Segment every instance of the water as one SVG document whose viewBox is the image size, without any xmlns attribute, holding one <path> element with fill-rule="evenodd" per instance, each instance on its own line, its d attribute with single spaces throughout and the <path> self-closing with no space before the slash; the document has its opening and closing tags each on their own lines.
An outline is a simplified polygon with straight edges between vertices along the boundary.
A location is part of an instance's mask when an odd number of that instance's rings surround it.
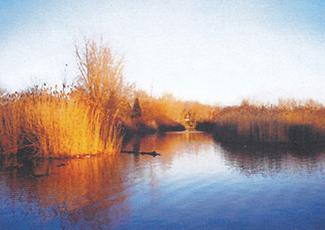
<svg viewBox="0 0 325 230">
<path fill-rule="evenodd" d="M 125 150 L 157 151 L 161 156 L 154 157 L 145 155 L 121 154 L 115 157 L 96 157 L 34 162 L 29 165 L 23 165 L 18 162 L 11 166 L 9 162 L 1 162 L 0 167 L 0 229 L 325 229 L 325 185 L 324 180 L 325 152 L 306 150 L 295 153 L 280 148 L 265 150 L 239 149 L 222 147 L 207 134 L 199 132 L 181 132 L 162 135 L 152 135 L 142 139 L 136 138 L 126 146 Z"/>
</svg>

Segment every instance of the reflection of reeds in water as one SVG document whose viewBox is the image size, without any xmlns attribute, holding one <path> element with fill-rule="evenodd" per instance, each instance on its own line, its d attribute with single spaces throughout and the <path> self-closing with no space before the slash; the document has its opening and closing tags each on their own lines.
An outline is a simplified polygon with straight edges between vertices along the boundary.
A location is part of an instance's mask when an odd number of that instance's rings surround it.
<svg viewBox="0 0 325 230">
<path fill-rule="evenodd" d="M 32 163 L 29 168 L 26 165 L 11 172 L 1 175 L 4 191 L 10 191 L 10 195 L 5 193 L 6 197 L 10 196 L 15 204 L 10 205 L 9 210 L 22 205 L 24 212 L 30 215 L 38 217 L 41 213 L 42 218 L 42 222 L 52 221 L 59 215 L 62 219 L 67 218 L 67 224 L 75 226 L 79 226 L 83 224 L 89 224 L 86 228 L 92 226 L 97 229 L 103 226 L 113 227 L 109 225 L 130 214 L 126 201 L 128 194 L 124 192 L 127 187 L 125 183 L 123 174 L 126 170 L 127 164 L 118 156 L 101 156 L 97 157 L 74 159 L 42 159 L 39 161 L 35 159 L 31 159 Z M 49 176 L 43 177 L 33 177 L 34 172 L 38 172 L 45 171 L 44 167 L 50 165 L 49 170 Z M 37 209 L 24 209 L 34 203 L 36 204 Z"/>
<path fill-rule="evenodd" d="M 30 153 L 37 153 L 42 157 L 71 157 L 86 154 L 95 154 L 102 153 L 109 154 L 120 150 L 121 146 L 121 138 L 119 125 L 114 122 L 114 116 L 111 116 L 79 99 L 63 97 L 44 92 L 46 93 L 26 96 L 15 94 L 14 98 L 8 99 L 1 104 L 0 111 L 0 145 L 2 154 L 16 154 L 23 151 Z"/>
<path fill-rule="evenodd" d="M 120 159 L 111 156 L 109 157 L 98 157 L 78 159 L 62 161 L 63 162 L 54 161 L 50 168 L 51 174 L 47 179 L 37 186 L 36 191 L 38 191 L 39 195 L 52 198 L 48 200 L 50 205 L 51 204 L 65 203 L 69 212 L 77 210 L 82 207 L 90 205 L 101 199 L 109 198 L 111 196 L 116 192 L 120 192 L 124 190 L 122 183 L 122 177 L 120 169 L 121 164 Z M 64 162 L 64 166 L 59 167 L 57 166 Z"/>
<path fill-rule="evenodd" d="M 264 176 L 270 176 L 281 173 L 284 177 L 286 174 L 291 175 L 297 173 L 308 175 L 319 171 L 322 175 L 325 167 L 324 160 L 324 151 L 313 149 L 306 149 L 298 153 L 288 149 L 285 145 L 274 145 L 272 146 L 260 146 L 256 147 L 248 146 L 239 148 L 232 146 L 226 146 L 222 152 L 222 154 L 226 164 L 243 173 L 248 176 L 256 174 L 261 174 Z"/>
<path fill-rule="evenodd" d="M 123 146 L 123 150 L 129 151 L 133 151 L 136 149 L 137 151 L 150 152 L 155 151 L 160 154 L 161 154 L 161 158 L 159 158 L 159 162 L 163 162 L 165 164 L 171 163 L 173 158 L 184 153 L 195 154 L 201 151 L 205 148 L 210 146 L 209 144 L 212 138 L 210 135 L 203 132 L 168 132 L 162 134 L 162 133 L 145 136 L 143 139 L 136 136 Z M 142 156 L 145 158 L 150 156 Z"/>
</svg>

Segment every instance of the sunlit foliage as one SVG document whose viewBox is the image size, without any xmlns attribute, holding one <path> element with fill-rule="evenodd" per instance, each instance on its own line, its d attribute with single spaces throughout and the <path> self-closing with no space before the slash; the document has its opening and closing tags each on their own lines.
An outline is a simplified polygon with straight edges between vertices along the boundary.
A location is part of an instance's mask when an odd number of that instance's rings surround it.
<svg viewBox="0 0 325 230">
<path fill-rule="evenodd" d="M 142 112 L 142 118 L 152 125 L 157 128 L 159 125 L 164 124 L 174 125 L 181 124 L 187 126 L 186 118 L 190 117 L 191 122 L 195 127 L 195 123 L 198 121 L 208 120 L 213 118 L 216 107 L 211 106 L 202 104 L 198 102 L 192 101 L 183 101 L 175 97 L 170 93 L 165 92 L 159 97 L 155 97 L 149 96 L 146 92 L 142 91 L 137 91 L 138 98 L 141 104 Z"/>
<path fill-rule="evenodd" d="M 108 45 L 85 39 L 85 44 L 83 48 L 76 47 L 76 53 L 80 74 L 77 78 L 79 84 L 72 89 L 64 83 L 61 90 L 48 88 L 44 85 L 40 87 L 36 85 L 27 89 L 22 93 L 2 95 L 1 100 L 0 117 L 2 121 L 0 125 L 0 146 L 2 154 L 19 154 L 46 157 L 63 157 L 78 156 L 88 154 L 111 154 L 121 151 L 122 137 L 120 119 L 131 117 L 130 99 L 134 88 L 124 80 L 122 59 L 117 60 Z"/>
<path fill-rule="evenodd" d="M 110 115 L 99 109 L 95 109 L 86 101 L 73 97 L 63 91 L 48 89 L 22 94 L 17 93 L 9 95 L 2 99 L 0 110 L 0 145 L 2 154 L 14 154 L 21 153 L 33 156 L 48 157 L 70 157 L 88 154 L 97 154 L 99 153 L 110 154 L 120 150 L 122 138 L 120 134 L 119 124 L 114 121 L 114 116 Z"/>
<path fill-rule="evenodd" d="M 78 77 L 79 88 L 82 92 L 82 96 L 88 96 L 89 100 L 93 101 L 94 104 L 99 105 L 114 114 L 119 109 L 119 116 L 123 116 L 126 117 L 130 115 L 131 109 L 130 105 L 133 92 L 134 86 L 125 81 L 123 70 L 123 59 L 115 56 L 107 43 L 106 45 L 103 41 L 97 42 L 95 40 L 85 39 L 85 43 L 83 47 L 76 46 L 76 53 L 80 74 Z"/>
</svg>

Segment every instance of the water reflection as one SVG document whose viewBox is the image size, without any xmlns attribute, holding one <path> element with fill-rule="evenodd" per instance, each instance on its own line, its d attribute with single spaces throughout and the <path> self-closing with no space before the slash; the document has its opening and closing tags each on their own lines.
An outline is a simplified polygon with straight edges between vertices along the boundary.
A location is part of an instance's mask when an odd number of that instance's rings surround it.
<svg viewBox="0 0 325 230">
<path fill-rule="evenodd" d="M 228 221 L 235 220 L 243 226 L 261 226 L 262 222 L 267 220 L 267 215 L 272 215 L 275 219 L 287 212 L 292 202 L 292 208 L 313 207 L 316 203 L 320 210 L 308 209 L 309 215 L 315 215 L 324 210 L 322 201 L 316 200 L 309 201 L 310 197 L 316 197 L 325 192 L 321 182 L 325 165 L 325 155 L 324 151 L 302 152 L 297 153 L 287 148 L 277 147 L 260 148 L 225 146 L 221 147 L 209 134 L 198 132 L 174 132 L 176 133 L 158 134 L 142 137 L 136 136 L 124 146 L 124 150 L 138 152 L 159 152 L 161 156 L 154 157 L 145 155 L 127 154 L 118 154 L 114 157 L 96 157 L 77 159 L 53 160 L 36 160 L 28 162 L 22 162 L 16 159 L 2 158 L 0 162 L 0 223 L 4 229 L 43 229 L 92 229 L 159 228 L 163 229 L 196 227 L 203 228 L 224 226 L 226 228 L 237 227 Z M 282 203 L 290 199 L 290 195 L 300 196 L 301 206 L 293 201 L 282 209 Z M 265 180 L 259 182 L 260 187 L 256 187 L 254 179 L 262 176 Z M 285 222 L 279 219 L 274 229 Z M 270 200 L 264 201 L 266 192 Z M 252 210 L 246 207 L 253 205 L 256 209 Z M 278 210 L 279 215 L 272 213 L 274 209 Z M 249 216 L 250 222 L 241 216 Z M 283 176 L 290 179 L 282 181 Z M 308 188 L 309 185 L 320 187 Z M 293 173 L 298 177 L 292 177 Z"/>
<path fill-rule="evenodd" d="M 34 207 L 23 211 L 25 216 L 32 215 L 30 216 L 41 215 L 41 226 L 46 223 L 53 224 L 62 225 L 62 223 L 55 218 L 59 217 L 65 219 L 66 218 L 71 225 L 81 227 L 80 223 L 92 223 L 92 226 L 96 228 L 105 224 L 106 228 L 111 223 L 130 213 L 126 204 L 127 195 L 122 192 L 127 189 L 127 185 L 123 183 L 123 168 L 127 162 L 122 162 L 120 157 L 95 157 L 90 158 L 65 160 L 45 160 L 35 163 L 26 164 L 8 171 L 8 167 L 3 164 L 1 176 L 1 191 L 5 193 L 0 199 L 1 203 L 9 207 L 32 205 Z M 103 222 L 98 222 L 97 215 L 101 216 Z M 101 213 L 105 211 L 105 218 Z M 11 191 L 7 194 L 4 190 Z M 38 175 L 44 175 L 42 178 Z M 9 212 L 4 215 L 10 215 Z"/>
<path fill-rule="evenodd" d="M 319 172 L 320 174 L 324 174 L 325 162 L 325 151 L 321 149 L 303 149 L 295 150 L 283 145 L 257 145 L 253 146 L 245 145 L 243 146 L 223 146 L 222 154 L 225 160 L 225 163 L 233 168 L 242 172 L 248 176 L 255 174 L 262 174 L 265 176 L 272 176 L 280 173 L 287 174 L 299 173 L 303 172 L 308 174 L 315 172 Z"/>
<path fill-rule="evenodd" d="M 21 228 L 28 217 L 31 224 L 35 220 L 34 216 L 38 216 L 36 227 L 56 227 L 69 226 L 75 228 L 81 228 L 85 226 L 111 228 L 117 225 L 119 221 L 125 219 L 132 214 L 129 209 L 128 201 L 133 194 L 143 190 L 142 184 L 147 183 L 151 192 L 160 186 L 159 181 L 171 167 L 173 159 L 181 156 L 185 153 L 198 153 L 204 150 L 204 146 L 210 142 L 202 133 L 185 133 L 174 133 L 159 135 L 151 135 L 143 139 L 137 136 L 125 146 L 124 150 L 143 151 L 157 151 L 163 155 L 160 157 L 142 156 L 123 154 L 112 157 L 96 157 L 77 159 L 51 160 L 38 159 L 22 162 L 14 158 L 5 158 L 0 161 L 1 189 L 1 195 L 0 202 L 2 206 L 16 211 L 16 206 L 24 215 L 13 215 L 2 207 L 1 212 L 3 217 L 8 216 L 7 228 Z M 155 200 L 154 195 L 150 199 Z"/>
<path fill-rule="evenodd" d="M 161 133 L 153 135 L 149 135 L 142 139 L 140 137 L 136 136 L 128 143 L 124 146 L 124 150 L 135 150 L 147 152 L 156 151 L 161 153 L 169 159 L 177 154 L 188 153 L 198 153 L 203 150 L 205 150 L 201 148 L 209 147 L 213 144 L 210 135 L 202 132 L 175 132 Z"/>
</svg>

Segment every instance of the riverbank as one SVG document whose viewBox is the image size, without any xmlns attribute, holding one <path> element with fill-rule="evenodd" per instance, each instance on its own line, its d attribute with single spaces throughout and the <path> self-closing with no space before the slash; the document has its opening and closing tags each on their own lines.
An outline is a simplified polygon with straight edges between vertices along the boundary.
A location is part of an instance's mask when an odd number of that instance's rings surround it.
<svg viewBox="0 0 325 230">
<path fill-rule="evenodd" d="M 157 132 L 176 131 L 181 131 L 186 130 L 184 126 L 169 119 L 156 119 L 153 124 L 144 118 L 130 119 L 124 119 L 117 113 L 113 114 L 99 105 L 95 105 L 89 101 L 77 95 L 67 95 L 65 92 L 44 90 L 42 92 L 24 93 L 17 93 L 1 98 L 0 109 L 0 148 L 2 155 L 16 155 L 24 157 L 58 158 L 73 157 L 80 157 L 84 155 L 111 154 L 119 153 L 122 147 L 123 141 L 134 135 L 144 135 Z"/>
<path fill-rule="evenodd" d="M 222 110 L 215 116 L 214 120 L 199 122 L 196 127 L 197 130 L 204 131 L 212 134 L 217 141 L 225 143 L 238 143 L 242 144 L 259 143 L 268 143 L 289 144 L 293 146 L 300 147 L 308 146 L 317 144 L 318 145 L 325 143 L 325 109 L 319 107 L 315 108 L 305 105 L 289 108 L 282 108 L 278 106 L 269 107 L 249 105 L 243 105 L 235 107 L 227 107 Z"/>
<path fill-rule="evenodd" d="M 170 107 L 166 100 L 152 98 L 138 98 L 139 92 L 135 89 L 135 85 L 127 82 L 124 77 L 123 68 L 123 59 L 117 59 L 108 45 L 102 40 L 98 41 L 86 39 L 83 47 L 76 46 L 76 54 L 77 62 L 80 72 L 75 78 L 76 84 L 71 87 L 63 82 L 62 86 L 48 87 L 45 83 L 41 86 L 35 85 L 21 92 L 9 93 L 0 93 L 0 155 L 14 155 L 26 157 L 53 158 L 69 158 L 93 155 L 112 155 L 120 153 L 125 136 L 158 132 L 185 130 L 184 126 L 170 115 L 166 115 Z"/>
</svg>

